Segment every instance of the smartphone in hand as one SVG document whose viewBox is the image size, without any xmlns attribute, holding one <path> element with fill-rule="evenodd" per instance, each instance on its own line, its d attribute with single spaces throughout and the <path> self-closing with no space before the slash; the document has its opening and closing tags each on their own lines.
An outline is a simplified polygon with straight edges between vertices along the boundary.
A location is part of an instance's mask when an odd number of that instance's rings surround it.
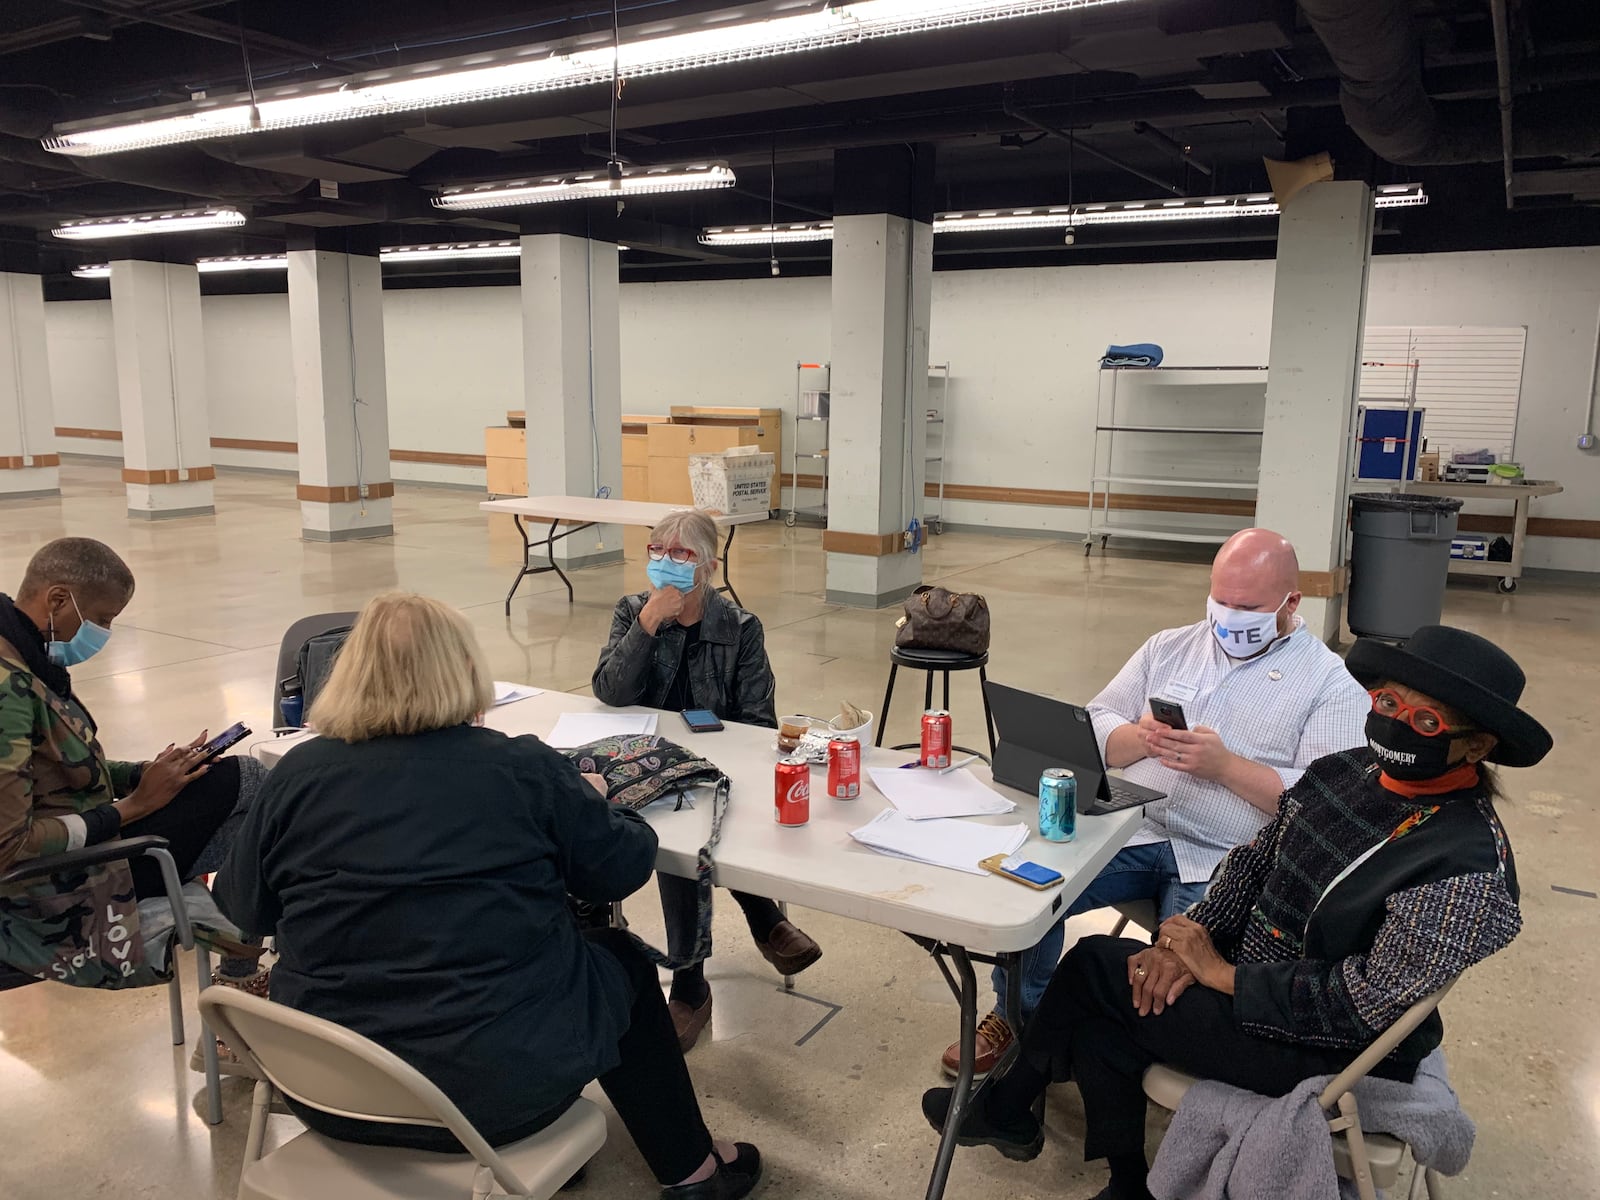
<svg viewBox="0 0 1600 1200">
<path fill-rule="evenodd" d="M 239 722 L 198 747 L 197 752 L 201 762 L 209 762 L 250 735 L 252 731 L 243 722 Z"/>
<path fill-rule="evenodd" d="M 1151 711 L 1155 719 L 1176 730 L 1187 730 L 1188 728 L 1182 706 L 1175 702 L 1151 696 L 1149 702 Z"/>
</svg>

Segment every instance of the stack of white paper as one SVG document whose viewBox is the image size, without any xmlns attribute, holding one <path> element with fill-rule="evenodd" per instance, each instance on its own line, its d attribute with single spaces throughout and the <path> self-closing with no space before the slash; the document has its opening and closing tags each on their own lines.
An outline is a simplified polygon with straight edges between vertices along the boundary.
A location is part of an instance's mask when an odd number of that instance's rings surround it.
<svg viewBox="0 0 1600 1200">
<path fill-rule="evenodd" d="M 565 749 L 586 745 L 606 737 L 656 733 L 657 713 L 563 713 L 545 741 L 551 747 Z"/>
<path fill-rule="evenodd" d="M 494 681 L 494 698 L 493 705 L 497 707 L 524 699 L 543 694 L 543 689 L 526 685 L 502 681 Z"/>
<path fill-rule="evenodd" d="M 921 768 L 907 769 L 878 767 L 868 769 L 873 783 L 900 813 L 913 820 L 1007 814 L 1016 810 L 1016 804 L 987 787 L 964 769 L 942 775 L 934 770 Z"/>
<path fill-rule="evenodd" d="M 944 819 L 911 820 L 896 810 L 885 809 L 869 823 L 851 833 L 853 839 L 881 853 L 980 875 L 985 873 L 979 865 L 980 860 L 995 855 L 1012 855 L 1022 846 L 1028 835 L 1027 825 L 988 826 L 960 820 Z"/>
</svg>

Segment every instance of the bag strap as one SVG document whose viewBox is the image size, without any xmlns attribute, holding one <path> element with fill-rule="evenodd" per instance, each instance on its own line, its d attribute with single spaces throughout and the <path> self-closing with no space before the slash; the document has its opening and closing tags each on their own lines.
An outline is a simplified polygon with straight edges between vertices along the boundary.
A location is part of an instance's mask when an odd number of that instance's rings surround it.
<svg viewBox="0 0 1600 1200">
<path fill-rule="evenodd" d="M 697 899 L 696 932 L 693 949 L 684 960 L 676 960 L 653 947 L 630 931 L 629 935 L 653 964 L 674 972 L 690 968 L 703 962 L 712 955 L 712 898 L 714 886 L 714 863 L 712 853 L 720 842 L 723 821 L 729 807 L 731 780 L 724 774 L 717 780 L 713 803 L 711 829 L 708 841 L 698 850 L 696 873 Z M 680 792 L 680 807 L 685 798 Z"/>
</svg>

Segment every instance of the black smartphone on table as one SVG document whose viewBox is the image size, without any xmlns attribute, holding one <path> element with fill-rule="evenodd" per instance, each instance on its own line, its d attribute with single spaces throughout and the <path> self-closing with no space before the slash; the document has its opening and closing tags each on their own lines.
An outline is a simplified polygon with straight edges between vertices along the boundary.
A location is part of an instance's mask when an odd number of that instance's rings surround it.
<svg viewBox="0 0 1600 1200">
<path fill-rule="evenodd" d="M 208 762 L 252 734 L 252 730 L 240 721 L 201 745 L 196 749 L 201 762 Z"/>
<path fill-rule="evenodd" d="M 1187 730 L 1188 728 L 1182 706 L 1175 702 L 1151 696 L 1149 702 L 1152 714 L 1157 720 L 1176 730 Z"/>
<path fill-rule="evenodd" d="M 682 715 L 691 732 L 706 732 L 723 731 L 724 725 L 711 710 L 698 709 L 700 710 L 683 710 Z"/>
</svg>

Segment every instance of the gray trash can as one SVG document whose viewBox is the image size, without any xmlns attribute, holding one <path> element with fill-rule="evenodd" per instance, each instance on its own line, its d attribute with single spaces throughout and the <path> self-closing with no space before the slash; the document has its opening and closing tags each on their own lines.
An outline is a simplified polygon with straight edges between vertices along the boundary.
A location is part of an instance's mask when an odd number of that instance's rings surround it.
<svg viewBox="0 0 1600 1200">
<path fill-rule="evenodd" d="M 1348 626 L 1358 635 L 1405 640 L 1421 626 L 1440 623 L 1452 540 L 1456 533 L 1461 499 L 1388 493 L 1359 493 L 1351 496 L 1353 536 L 1347 610 Z"/>
</svg>

